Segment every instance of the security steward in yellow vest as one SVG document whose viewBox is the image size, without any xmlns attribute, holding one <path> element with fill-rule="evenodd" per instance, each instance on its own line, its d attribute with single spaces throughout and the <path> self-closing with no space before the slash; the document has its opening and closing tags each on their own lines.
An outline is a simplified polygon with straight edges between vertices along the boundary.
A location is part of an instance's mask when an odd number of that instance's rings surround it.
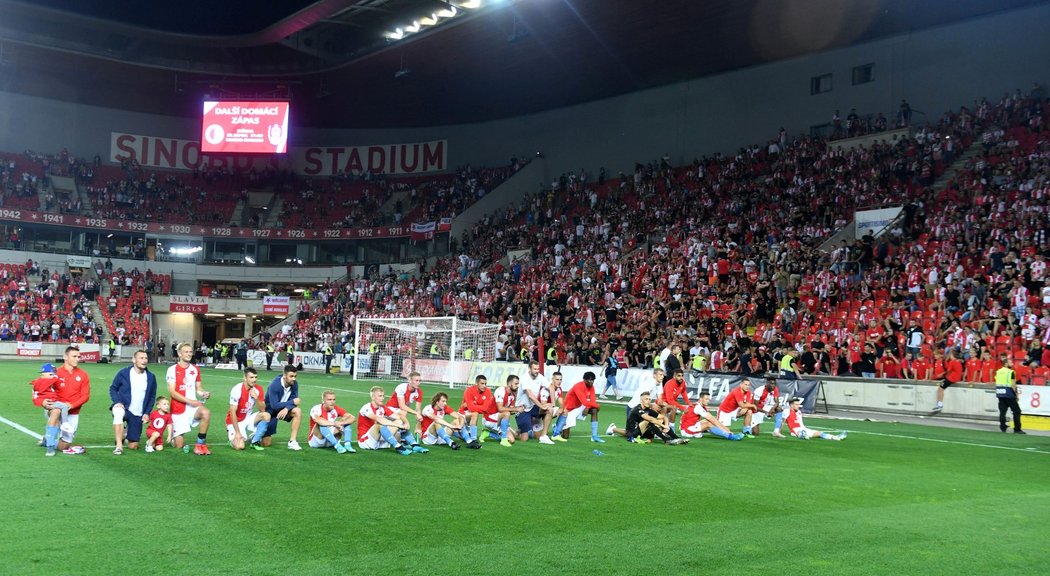
<svg viewBox="0 0 1050 576">
<path fill-rule="evenodd" d="M 1000 430 L 1005 433 L 1007 431 L 1006 414 L 1007 410 L 1012 411 L 1013 421 L 1013 430 L 1015 434 L 1025 434 L 1021 425 L 1021 412 L 1018 400 L 1019 396 L 1015 378 L 1015 373 L 1012 367 L 1012 360 L 1010 356 L 1005 355 L 1001 357 L 1003 366 L 994 373 L 994 379 L 999 409 Z"/>
</svg>

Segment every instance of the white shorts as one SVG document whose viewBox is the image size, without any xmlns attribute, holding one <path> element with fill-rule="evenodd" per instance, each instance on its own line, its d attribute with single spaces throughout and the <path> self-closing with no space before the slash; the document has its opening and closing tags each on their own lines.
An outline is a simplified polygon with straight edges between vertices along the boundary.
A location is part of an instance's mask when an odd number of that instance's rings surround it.
<svg viewBox="0 0 1050 576">
<path fill-rule="evenodd" d="M 687 428 L 683 428 L 679 431 L 679 435 L 683 437 L 690 438 L 700 438 L 703 436 L 702 431 L 702 422 L 698 422 L 692 426 Z"/>
<path fill-rule="evenodd" d="M 67 414 L 61 419 L 60 426 L 60 440 L 67 443 L 72 443 L 75 437 L 79 424 L 79 414 Z"/>
<path fill-rule="evenodd" d="M 186 411 L 181 414 L 172 414 L 172 419 L 173 437 L 181 436 L 198 426 L 200 421 L 197 417 L 198 407 L 193 407 L 187 406 Z"/>
<path fill-rule="evenodd" d="M 376 450 L 388 448 L 392 446 L 385 440 L 381 438 L 373 438 L 369 435 L 363 440 L 359 439 L 358 444 L 360 448 L 367 450 Z"/>
<path fill-rule="evenodd" d="M 724 412 L 720 410 L 717 413 L 717 418 L 719 422 L 728 428 L 737 418 L 737 414 L 739 413 L 739 409 L 736 409 L 731 412 Z"/>
<path fill-rule="evenodd" d="M 485 428 L 493 432 L 500 433 L 500 426 L 498 421 L 494 422 L 484 418 L 484 428 Z"/>
<path fill-rule="evenodd" d="M 238 422 L 237 425 L 239 428 L 242 436 L 249 441 L 255 430 L 255 425 L 250 421 L 254 420 L 254 414 L 243 420 Z M 229 442 L 232 444 L 235 437 L 233 425 L 228 424 L 226 428 L 227 428 Z"/>
<path fill-rule="evenodd" d="M 807 439 L 817 437 L 819 436 L 820 432 L 815 430 L 809 429 L 805 427 L 800 427 L 791 431 L 791 435 L 795 436 L 796 438 L 803 439 Z M 806 438 L 802 438 L 799 436 L 799 432 L 803 432 L 804 430 Z"/>
<path fill-rule="evenodd" d="M 326 438 L 314 436 L 310 436 L 308 443 L 309 447 L 314 448 L 330 448 L 334 446 Z"/>
<path fill-rule="evenodd" d="M 757 426 L 763 423 L 766 416 L 765 412 L 757 411 L 752 414 L 751 426 Z"/>
<path fill-rule="evenodd" d="M 587 410 L 586 406 L 580 406 L 566 413 L 566 421 L 563 428 L 570 429 L 576 425 L 577 421 L 584 418 Z"/>
<path fill-rule="evenodd" d="M 437 436 L 432 434 L 428 432 L 425 432 L 422 437 L 422 442 L 424 445 L 431 446 L 440 444 L 444 444 L 444 441 Z"/>
</svg>

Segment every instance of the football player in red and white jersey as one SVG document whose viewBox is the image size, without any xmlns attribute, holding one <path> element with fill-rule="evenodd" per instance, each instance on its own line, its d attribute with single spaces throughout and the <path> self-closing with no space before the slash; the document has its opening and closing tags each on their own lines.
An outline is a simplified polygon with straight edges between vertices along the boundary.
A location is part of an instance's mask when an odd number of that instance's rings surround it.
<svg viewBox="0 0 1050 576">
<path fill-rule="evenodd" d="M 155 408 L 149 415 L 149 420 L 146 432 L 147 439 L 144 451 L 150 453 L 163 450 L 164 442 L 171 442 L 172 434 L 172 418 L 170 412 L 170 403 L 168 399 L 160 395 L 155 402 Z"/>
<path fill-rule="evenodd" d="M 744 418 L 743 434 L 751 435 L 750 427 L 753 413 L 758 408 L 753 402 L 753 395 L 750 379 L 744 378 L 739 386 L 730 391 L 720 404 L 717 413 L 717 418 L 728 429 L 737 418 Z"/>
<path fill-rule="evenodd" d="M 270 421 L 270 414 L 265 411 L 256 411 L 255 406 L 264 404 L 264 392 L 262 387 L 257 384 L 258 375 L 254 368 L 249 367 L 243 371 L 244 377 L 243 381 L 232 387 L 230 394 L 228 411 L 226 417 L 226 426 L 230 443 L 235 450 L 242 450 L 246 448 L 246 440 L 250 432 L 253 436 L 250 443 L 251 448 L 258 451 L 265 450 L 261 444 L 266 428 L 265 424 Z"/>
<path fill-rule="evenodd" d="M 414 450 L 400 441 L 397 437 L 409 431 L 409 426 L 397 410 L 384 405 L 385 392 L 381 386 L 375 386 L 370 389 L 371 401 L 362 406 L 358 415 L 358 446 L 367 450 L 376 450 L 386 448 L 392 448 L 400 454 L 405 455 L 411 454 Z"/>
<path fill-rule="evenodd" d="M 559 417 L 553 435 L 560 435 L 567 440 L 572 428 L 576 425 L 576 421 L 590 414 L 591 424 L 591 442 L 606 443 L 603 439 L 598 436 L 598 414 L 600 410 L 600 405 L 597 401 L 593 385 L 596 375 L 589 371 L 584 373 L 583 380 L 572 386 L 565 396 L 564 413 Z"/>
<path fill-rule="evenodd" d="M 680 433 L 683 438 L 701 438 L 704 432 L 710 431 L 711 433 L 729 440 L 742 440 L 744 434 L 734 434 L 713 415 L 708 410 L 708 405 L 710 398 L 710 393 L 702 390 L 698 395 L 697 403 L 692 405 L 683 413 Z"/>
<path fill-rule="evenodd" d="M 799 397 L 795 397 L 790 400 L 787 422 L 791 435 L 797 438 L 805 440 L 815 437 L 818 437 L 822 439 L 839 441 L 846 438 L 847 434 L 844 430 L 838 434 L 834 434 L 813 430 L 806 427 L 803 418 L 801 410 L 801 403 L 803 399 Z"/>
<path fill-rule="evenodd" d="M 767 375 L 765 385 L 754 393 L 754 403 L 757 409 L 752 413 L 751 428 L 752 432 L 757 435 L 759 426 L 763 423 L 765 418 L 770 416 L 774 417 L 774 429 L 772 435 L 778 438 L 785 437 L 781 432 L 783 421 L 782 399 L 777 384 L 776 375 Z"/>
<path fill-rule="evenodd" d="M 423 430 L 422 441 L 424 445 L 430 445 L 445 444 L 455 451 L 461 447 L 453 441 L 451 435 L 463 428 L 463 418 L 459 412 L 447 409 L 448 395 L 441 391 L 434 396 L 429 405 L 423 408 L 421 426 Z M 445 419 L 450 416 L 452 417 L 452 423 Z"/>
<path fill-rule="evenodd" d="M 395 389 L 393 394 L 387 402 L 385 406 L 398 409 L 404 414 L 413 414 L 416 418 L 416 426 L 415 431 L 416 435 L 422 435 L 421 424 L 421 414 L 423 393 L 420 387 L 421 375 L 417 372 L 411 372 L 408 376 L 407 381 L 399 384 Z"/>
<path fill-rule="evenodd" d="M 510 425 L 517 415 L 523 411 L 523 407 L 516 403 L 520 381 L 518 375 L 509 375 L 504 386 L 497 388 L 493 393 L 493 403 L 490 407 L 491 411 L 485 413 L 483 420 L 486 431 L 500 439 L 500 446 L 510 447 L 517 439 L 516 433 L 511 429 Z"/>
<path fill-rule="evenodd" d="M 465 390 L 462 404 L 459 409 L 465 420 L 465 424 L 461 431 L 461 436 L 467 444 L 467 448 L 480 449 L 482 445 L 478 439 L 477 425 L 483 422 L 485 414 L 495 412 L 495 405 L 492 392 L 487 388 L 487 376 L 480 374 L 475 377 L 475 385 L 470 387 Z"/>
<path fill-rule="evenodd" d="M 202 386 L 199 368 L 191 363 L 193 356 L 192 344 L 182 343 L 177 347 L 178 361 L 167 370 L 166 380 L 171 400 L 174 446 L 181 449 L 184 444 L 183 436 L 194 427 L 200 427 L 194 453 L 198 455 L 211 455 L 206 443 L 207 432 L 210 421 L 210 412 L 203 404 L 211 396 Z"/>
<path fill-rule="evenodd" d="M 352 431 L 351 425 L 354 421 L 354 416 L 336 404 L 336 394 L 330 390 L 325 390 L 322 394 L 322 403 L 314 406 L 310 412 L 310 427 L 308 433 L 308 445 L 312 448 L 334 448 L 339 454 L 356 452 L 351 445 Z"/>
</svg>

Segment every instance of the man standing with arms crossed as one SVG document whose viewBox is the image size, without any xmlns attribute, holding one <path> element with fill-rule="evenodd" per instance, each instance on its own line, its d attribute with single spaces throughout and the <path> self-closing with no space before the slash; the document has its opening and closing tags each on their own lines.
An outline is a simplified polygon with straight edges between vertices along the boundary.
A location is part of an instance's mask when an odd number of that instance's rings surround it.
<svg viewBox="0 0 1050 576">
<path fill-rule="evenodd" d="M 284 366 L 282 374 L 274 378 L 267 388 L 266 395 L 266 409 L 270 416 L 263 440 L 263 446 L 269 446 L 272 441 L 272 436 L 277 432 L 277 423 L 281 420 L 289 422 L 291 426 L 288 449 L 294 451 L 298 451 L 302 449 L 297 440 L 302 412 L 300 406 L 300 401 L 296 367 L 289 364 Z"/>
<path fill-rule="evenodd" d="M 138 450 L 143 424 L 148 423 L 150 413 L 156 401 L 157 383 L 155 375 L 148 370 L 149 354 L 143 350 L 138 350 L 133 355 L 132 365 L 124 368 L 117 372 L 108 391 L 112 402 L 110 409 L 113 415 L 113 423 L 115 439 L 114 455 L 122 455 L 126 424 L 126 434 L 129 450 Z"/>
<path fill-rule="evenodd" d="M 207 432 L 210 422 L 210 412 L 203 404 L 210 397 L 210 393 L 203 389 L 199 368 L 191 363 L 194 351 L 190 343 L 180 343 L 177 348 L 178 361 L 167 370 L 166 379 L 169 394 L 171 398 L 172 432 L 175 447 L 181 449 L 184 445 L 185 440 L 183 436 L 194 427 L 199 427 L 198 437 L 193 452 L 198 455 L 211 455 L 206 442 Z"/>
</svg>

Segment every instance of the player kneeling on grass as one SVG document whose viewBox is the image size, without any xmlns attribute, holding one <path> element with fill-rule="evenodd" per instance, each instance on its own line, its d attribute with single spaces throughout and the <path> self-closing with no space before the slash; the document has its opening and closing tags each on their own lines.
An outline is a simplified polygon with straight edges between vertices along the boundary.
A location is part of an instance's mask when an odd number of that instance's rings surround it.
<svg viewBox="0 0 1050 576">
<path fill-rule="evenodd" d="M 409 431 L 409 425 L 407 421 L 398 410 L 390 408 L 384 405 L 385 393 L 381 386 L 373 386 L 370 391 L 371 401 L 362 406 L 358 415 L 358 446 L 367 450 L 377 450 L 387 448 L 392 448 L 401 455 L 409 455 L 415 452 L 424 453 L 430 451 L 416 443 L 415 439 Z"/>
<path fill-rule="evenodd" d="M 199 428 L 194 453 L 198 455 L 211 455 L 206 441 L 210 420 L 210 412 L 203 404 L 210 397 L 210 393 L 202 388 L 199 368 L 191 362 L 193 355 L 193 348 L 191 344 L 183 343 L 177 347 L 178 362 L 167 370 L 166 381 L 171 401 L 173 425 L 173 441 L 176 448 L 181 449 L 185 445 L 183 436 L 195 428 Z"/>
<path fill-rule="evenodd" d="M 146 432 L 146 442 L 144 452 L 151 453 L 157 451 L 162 451 L 165 443 L 171 443 L 173 433 L 172 416 L 170 413 L 170 402 L 166 397 L 160 396 L 157 398 L 154 410 L 149 415 L 149 420 Z"/>
<path fill-rule="evenodd" d="M 561 435 L 565 440 L 569 438 L 571 430 L 576 424 L 577 420 L 582 419 L 586 415 L 590 415 L 591 421 L 591 442 L 604 443 L 603 439 L 598 436 L 598 414 L 600 409 L 593 386 L 597 375 L 589 371 L 583 375 L 583 380 L 575 384 L 566 394 L 564 405 L 564 413 L 559 416 L 553 435 Z"/>
<path fill-rule="evenodd" d="M 810 429 L 805 426 L 801 409 L 802 397 L 791 398 L 790 405 L 790 410 L 787 418 L 787 422 L 791 435 L 802 440 L 806 440 L 814 437 L 818 437 L 822 439 L 839 441 L 846 438 L 847 434 L 844 430 L 838 434 L 834 434 Z"/>
<path fill-rule="evenodd" d="M 453 450 L 457 450 L 461 447 L 453 441 L 452 435 L 463 429 L 463 423 L 461 415 L 457 412 L 448 410 L 447 404 L 448 396 L 445 392 L 439 392 L 434 396 L 429 405 L 422 409 L 422 444 L 431 446 L 441 444 L 447 445 Z M 446 416 L 451 416 L 453 420 L 451 423 L 446 420 Z"/>
<path fill-rule="evenodd" d="M 675 445 L 688 443 L 687 439 L 678 437 L 674 430 L 667 421 L 665 414 L 657 410 L 648 391 L 644 391 L 638 397 L 639 402 L 629 413 L 626 423 L 626 428 L 619 428 L 611 424 L 607 431 L 607 435 L 619 435 L 625 437 L 630 443 L 649 443 L 654 437 L 658 438 L 671 445 Z"/>
<path fill-rule="evenodd" d="M 484 425 L 488 434 L 499 438 L 501 446 L 510 447 L 517 439 L 517 434 L 511 428 L 511 423 L 516 419 L 518 415 L 523 413 L 523 407 L 516 404 L 519 385 L 519 377 L 515 375 L 509 375 L 505 385 L 495 390 L 493 397 L 494 402 L 486 413 L 484 419 Z M 483 433 L 482 440 L 486 437 Z M 528 428 L 524 433 L 528 434 Z"/>
<path fill-rule="evenodd" d="M 259 451 L 264 450 L 262 442 L 267 430 L 267 425 L 271 418 L 269 413 L 264 411 L 256 411 L 255 406 L 263 404 L 264 394 L 262 387 L 257 382 L 258 377 L 256 369 L 248 367 L 244 371 L 244 380 L 231 389 L 228 412 L 226 418 L 226 423 L 230 444 L 236 450 L 243 450 L 247 447 L 246 440 L 251 434 L 250 448 Z"/>
<path fill-rule="evenodd" d="M 744 434 L 732 434 L 730 430 L 708 411 L 708 405 L 710 398 L 710 393 L 702 390 L 698 396 L 698 400 L 696 404 L 691 405 L 683 415 L 681 425 L 681 435 L 686 438 L 701 438 L 704 432 L 709 432 L 717 436 L 730 440 L 743 440 Z"/>
<path fill-rule="evenodd" d="M 356 452 L 351 445 L 352 431 L 351 425 L 354 421 L 354 416 L 336 404 L 336 395 L 331 391 L 327 390 L 322 393 L 322 403 L 311 408 L 310 415 L 311 421 L 308 436 L 308 445 L 312 448 L 334 448 L 339 454 Z"/>
</svg>

